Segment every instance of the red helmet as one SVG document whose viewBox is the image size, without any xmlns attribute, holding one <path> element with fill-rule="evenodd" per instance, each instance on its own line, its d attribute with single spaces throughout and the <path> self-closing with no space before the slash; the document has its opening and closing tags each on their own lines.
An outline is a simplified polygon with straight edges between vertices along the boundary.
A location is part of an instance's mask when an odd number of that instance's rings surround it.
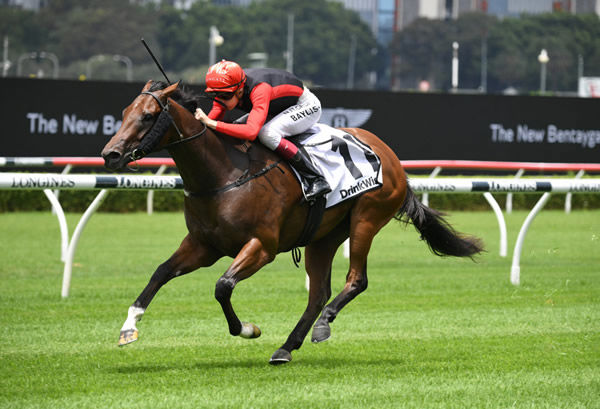
<svg viewBox="0 0 600 409">
<path fill-rule="evenodd" d="M 210 67 L 206 75 L 206 92 L 234 92 L 243 85 L 246 79 L 246 76 L 242 68 L 237 63 L 230 61 L 223 60 Z"/>
</svg>

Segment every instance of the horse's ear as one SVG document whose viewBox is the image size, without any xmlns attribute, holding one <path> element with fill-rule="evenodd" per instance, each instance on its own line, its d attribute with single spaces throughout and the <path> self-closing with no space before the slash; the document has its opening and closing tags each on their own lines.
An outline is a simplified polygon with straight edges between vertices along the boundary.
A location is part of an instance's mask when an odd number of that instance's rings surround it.
<svg viewBox="0 0 600 409">
<path fill-rule="evenodd" d="M 167 96 L 167 97 L 177 89 L 180 83 L 180 81 L 177 82 L 167 87 L 162 91 L 162 95 Z"/>
<path fill-rule="evenodd" d="M 153 82 L 153 80 L 149 80 L 145 85 L 143 89 L 142 88 L 142 92 L 145 92 L 149 90 Z"/>
</svg>

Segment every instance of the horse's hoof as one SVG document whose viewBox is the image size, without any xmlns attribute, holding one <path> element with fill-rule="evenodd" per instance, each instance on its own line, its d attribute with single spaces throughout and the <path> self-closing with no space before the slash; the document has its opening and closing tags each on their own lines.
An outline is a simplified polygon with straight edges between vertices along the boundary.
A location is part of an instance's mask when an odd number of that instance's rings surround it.
<svg viewBox="0 0 600 409">
<path fill-rule="evenodd" d="M 291 353 L 281 348 L 276 351 L 275 352 L 270 359 L 269 363 L 272 365 L 278 365 L 287 363 L 291 361 L 292 359 Z"/>
<path fill-rule="evenodd" d="M 323 342 L 329 339 L 331 335 L 330 325 L 318 325 L 320 326 L 315 326 L 313 329 L 311 341 L 314 343 L 318 343 Z"/>
<path fill-rule="evenodd" d="M 261 333 L 261 329 L 252 323 L 242 322 L 242 329 L 240 335 L 243 338 L 251 339 L 260 337 Z"/>
<path fill-rule="evenodd" d="M 120 332 L 120 336 L 118 344 L 118 346 L 124 346 L 138 340 L 138 331 L 135 329 L 131 329 L 129 330 L 125 330 Z"/>
</svg>

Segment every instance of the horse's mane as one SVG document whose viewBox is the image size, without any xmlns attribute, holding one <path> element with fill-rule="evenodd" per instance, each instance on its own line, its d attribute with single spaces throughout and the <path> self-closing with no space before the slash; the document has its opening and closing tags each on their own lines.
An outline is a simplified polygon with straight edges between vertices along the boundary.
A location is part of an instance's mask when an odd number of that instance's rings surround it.
<svg viewBox="0 0 600 409">
<path fill-rule="evenodd" d="M 176 89 L 170 96 L 170 97 L 193 114 L 200 105 L 200 98 L 207 98 L 211 101 L 213 100 L 204 95 L 200 95 L 189 89 L 184 86 L 182 82 Z M 164 89 L 171 85 L 163 81 L 154 81 L 154 79 L 149 89 L 150 92 L 157 91 Z M 241 145 L 245 145 L 249 142 L 244 140 L 235 138 L 225 134 L 219 133 L 215 131 L 220 136 L 230 141 L 232 145 L 236 146 Z M 251 141 L 250 144 L 254 144 Z"/>
<path fill-rule="evenodd" d="M 187 89 L 184 85 L 180 83 L 176 90 L 170 95 L 171 98 L 191 112 L 194 113 L 196 109 L 199 105 L 199 98 L 202 97 L 191 90 Z M 161 90 L 170 85 L 163 81 L 153 81 L 148 91 L 156 91 Z"/>
</svg>

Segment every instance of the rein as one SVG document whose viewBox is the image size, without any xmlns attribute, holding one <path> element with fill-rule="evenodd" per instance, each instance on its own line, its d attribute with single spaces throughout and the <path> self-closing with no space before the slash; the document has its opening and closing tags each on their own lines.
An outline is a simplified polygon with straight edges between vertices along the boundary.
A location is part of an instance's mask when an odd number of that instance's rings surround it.
<svg viewBox="0 0 600 409">
<path fill-rule="evenodd" d="M 214 195 L 225 192 L 238 187 L 254 179 L 262 176 L 274 168 L 278 168 L 283 173 L 282 169 L 278 167 L 282 160 L 279 160 L 251 175 L 247 176 L 249 172 L 247 169 L 236 181 L 222 187 L 209 190 L 205 192 L 191 192 L 184 189 L 185 196 L 190 197 L 203 197 L 207 196 Z"/>
<path fill-rule="evenodd" d="M 140 94 L 151 95 L 162 109 L 157 119 L 152 127 L 142 139 L 142 142 L 139 147 L 133 150 L 130 156 L 133 161 L 136 161 L 144 157 L 153 152 L 161 139 L 172 124 L 179 136 L 179 140 L 170 143 L 162 147 L 161 149 L 168 149 L 172 147 L 192 140 L 206 133 L 207 127 L 204 123 L 204 129 L 198 133 L 189 137 L 185 137 L 182 131 L 180 130 L 169 111 L 169 102 L 165 105 L 155 94 L 149 91 L 144 91 Z"/>
<path fill-rule="evenodd" d="M 192 140 L 206 133 L 207 129 L 206 123 L 204 129 L 198 133 L 189 137 L 185 137 L 183 133 L 179 128 L 169 111 L 169 102 L 165 105 L 155 94 L 149 91 L 144 91 L 140 94 L 149 95 L 158 103 L 162 110 L 152 127 L 142 139 L 140 146 L 132 151 L 131 156 L 132 161 L 137 161 L 154 151 L 159 142 L 172 124 L 179 136 L 179 140 L 169 143 L 160 149 L 166 149 Z M 280 160 L 247 177 L 249 171 L 247 170 L 235 181 L 225 186 L 203 192 L 191 192 L 184 189 L 185 196 L 190 197 L 201 197 L 219 194 L 238 187 L 254 179 L 262 176 L 274 168 L 279 166 L 282 160 Z M 283 169 L 279 168 L 282 173 Z"/>
</svg>

